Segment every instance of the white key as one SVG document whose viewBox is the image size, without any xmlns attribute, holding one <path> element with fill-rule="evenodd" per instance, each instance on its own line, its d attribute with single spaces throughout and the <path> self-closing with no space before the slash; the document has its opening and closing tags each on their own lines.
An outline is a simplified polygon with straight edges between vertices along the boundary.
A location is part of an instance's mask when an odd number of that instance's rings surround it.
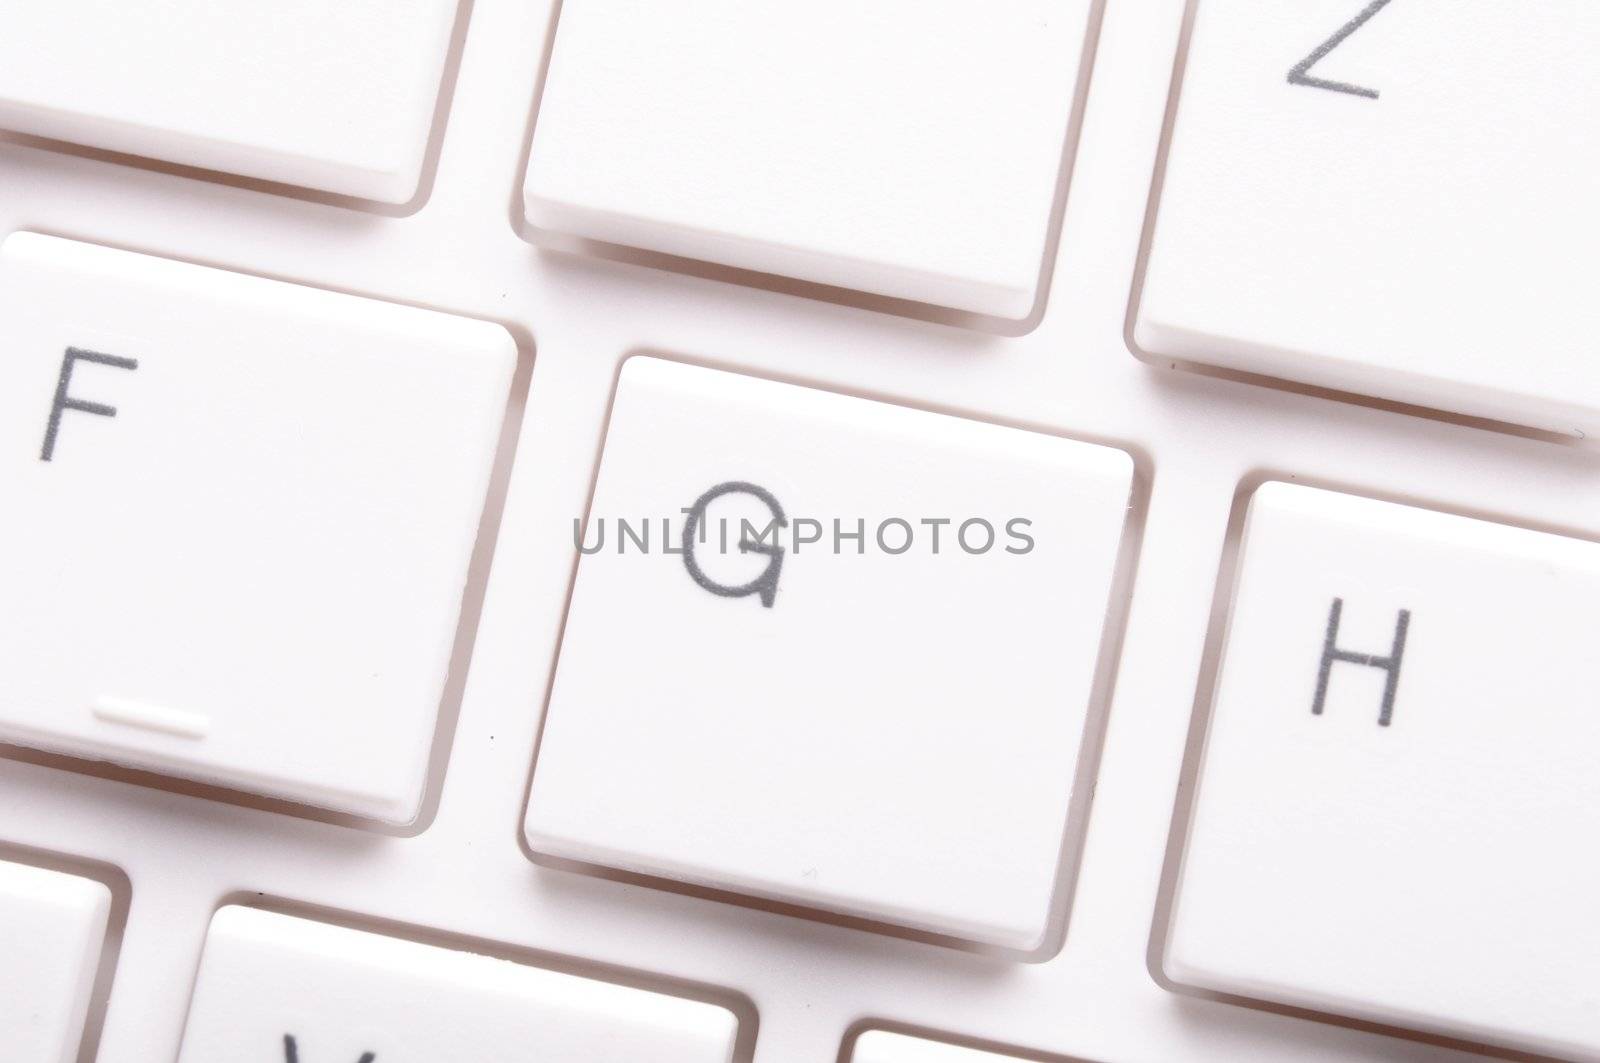
<svg viewBox="0 0 1600 1063">
<path fill-rule="evenodd" d="M 25 745 L 149 769 L 397 823 L 409 822 L 418 810 L 463 591 L 515 361 L 515 343 L 504 329 L 486 323 L 21 232 L 0 244 L 0 499 L 0 600 L 27 606 L 0 609 L 0 737 Z"/>
<path fill-rule="evenodd" d="M 864 1032 L 858 1039 L 851 1055 L 850 1063 L 1021 1063 L 1017 1057 L 877 1030 Z"/>
<path fill-rule="evenodd" d="M 1298 0 L 1202 0 L 1198 5 L 1136 329 L 1138 344 L 1153 353 L 1577 435 L 1600 432 L 1600 311 L 1590 265 L 1600 237 L 1600 209 L 1592 179 L 1600 167 L 1600 85 L 1600 6 L 1586 0 Z"/>
<path fill-rule="evenodd" d="M 572 235 L 989 315 L 1021 319 L 1034 304 L 1090 11 L 1090 0 L 1014 0 L 1002 5 L 975 5 L 947 0 L 813 0 L 801 8 L 779 0 L 568 0 L 563 4 L 524 189 L 528 219 L 536 226 Z"/>
<path fill-rule="evenodd" d="M 0 128 L 193 166 L 392 203 L 409 201 L 417 190 L 456 13 L 458 0 L 274 0 L 268 5 L 249 0 L 31 0 L 0 5 Z"/>
<path fill-rule="evenodd" d="M 273 1063 L 408 1063 L 412 1061 L 596 1063 L 729 1063 L 739 1025 L 733 1013 L 714 1005 L 555 972 L 489 957 L 232 905 L 212 918 L 178 1063 L 257 1060 Z"/>
<path fill-rule="evenodd" d="M 1045 931 L 1131 484 L 1131 459 L 1118 450 L 669 362 L 635 357 L 623 369 L 585 541 L 592 549 L 604 518 L 605 549 L 581 558 L 525 825 L 533 851 L 1026 951 L 1039 945 Z M 649 522 L 650 553 L 619 537 L 618 519 Z M 780 515 L 761 551 L 739 552 L 743 519 L 758 536 Z M 679 551 L 692 515 L 691 552 Z"/>
<path fill-rule="evenodd" d="M 110 906 L 110 893 L 106 886 L 91 879 L 0 861 L 0 1021 L 4 1045 L 3 1055 L 7 1063 L 70 1063 L 77 1059 L 86 1016 L 103 949 Z"/>
<path fill-rule="evenodd" d="M 1590 707 L 1600 623 L 1600 545 L 1276 482 L 1262 487 L 1253 499 L 1165 964 L 1174 980 L 1205 988 L 1568 1058 L 1600 1059 L 1600 923 L 1593 915 L 1600 884 L 1600 774 L 1600 717 Z"/>
</svg>

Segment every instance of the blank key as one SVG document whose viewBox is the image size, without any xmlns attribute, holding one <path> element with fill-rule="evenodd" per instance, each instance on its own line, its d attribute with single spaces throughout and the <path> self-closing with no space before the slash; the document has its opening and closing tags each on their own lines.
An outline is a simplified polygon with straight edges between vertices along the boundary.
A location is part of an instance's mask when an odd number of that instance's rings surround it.
<svg viewBox="0 0 1600 1063">
<path fill-rule="evenodd" d="M 1600 202 L 1593 193 L 1600 165 L 1600 65 L 1600 6 L 1585 0 L 1301 0 L 1198 0 L 1136 328 L 1138 344 L 1151 353 L 1581 436 L 1600 432 L 1600 302 L 1594 298 L 1593 252 L 1600 239 Z"/>
<path fill-rule="evenodd" d="M 1595 646 L 1600 640 L 1600 548 L 1598 544 L 1308 488 L 1272 483 L 1260 488 L 1251 504 L 1166 955 L 1167 973 L 1188 985 L 1570 1059 L 1600 1060 L 1600 864 L 1594 841 L 1600 834 L 1600 720 L 1593 708 Z"/>
<path fill-rule="evenodd" d="M 563 4 L 524 189 L 528 217 L 536 226 L 582 237 L 989 315 L 1022 318 L 1033 307 L 1090 11 L 1090 0 L 1017 0 L 996 6 L 925 0 L 819 0 L 801 5 L 774 0 L 568 0 Z"/>
<path fill-rule="evenodd" d="M 44 0 L 0 5 L 0 128 L 234 174 L 393 203 L 410 200 L 417 188 L 456 14 L 457 0 L 138 0 Z"/>
<path fill-rule="evenodd" d="M 231 905 L 215 913 L 208 935 L 178 1063 L 258 1060 L 273 1063 L 514 1063 L 730 1063 L 739 1026 L 734 1013 L 716 1005 L 541 969 L 488 956 Z"/>
<path fill-rule="evenodd" d="M 1131 486 L 1132 460 L 1111 448 L 653 359 L 626 362 L 614 407 L 532 786 L 526 831 L 535 852 L 1023 951 L 1040 947 L 1047 934 L 1075 786 Z"/>
<path fill-rule="evenodd" d="M 418 812 L 466 579 L 516 356 L 510 335 L 492 324 L 21 232 L 0 245 L 0 587 L 0 689 L 0 738 L 22 745 L 156 771 L 400 824 Z"/>
</svg>

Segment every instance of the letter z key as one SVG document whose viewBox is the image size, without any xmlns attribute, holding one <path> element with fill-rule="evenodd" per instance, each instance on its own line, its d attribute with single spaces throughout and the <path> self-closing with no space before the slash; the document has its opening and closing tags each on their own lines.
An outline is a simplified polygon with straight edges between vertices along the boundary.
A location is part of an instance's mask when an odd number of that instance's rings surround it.
<svg viewBox="0 0 1600 1063">
<path fill-rule="evenodd" d="M 1573 0 L 1198 0 L 1182 70 L 1134 331 L 1139 348 L 1164 365 L 1176 359 L 1584 437 L 1600 435 L 1600 300 L 1595 299 L 1594 249 L 1600 240 L 1595 174 L 1600 171 L 1600 3 Z"/>
</svg>

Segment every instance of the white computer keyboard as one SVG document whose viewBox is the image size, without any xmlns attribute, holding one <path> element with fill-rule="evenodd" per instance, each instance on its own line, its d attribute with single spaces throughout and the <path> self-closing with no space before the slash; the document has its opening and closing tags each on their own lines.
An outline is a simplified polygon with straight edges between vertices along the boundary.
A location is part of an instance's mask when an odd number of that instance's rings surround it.
<svg viewBox="0 0 1600 1063">
<path fill-rule="evenodd" d="M 810 0 L 13 0 L 0 6 L 0 1063 L 912 1063 L 1600 1058 L 1600 717 L 1590 703 L 1600 619 L 1600 310 L 1592 252 L 1600 242 L 1600 8 L 1585 0 Z"/>
</svg>

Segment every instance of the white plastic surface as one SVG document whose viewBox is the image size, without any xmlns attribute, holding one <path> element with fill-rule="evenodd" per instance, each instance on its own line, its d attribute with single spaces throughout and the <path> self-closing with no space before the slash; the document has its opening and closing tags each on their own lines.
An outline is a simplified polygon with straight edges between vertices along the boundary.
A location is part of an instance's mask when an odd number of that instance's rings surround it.
<svg viewBox="0 0 1600 1063">
<path fill-rule="evenodd" d="M 1167 973 L 1183 983 L 1575 1059 L 1600 1059 L 1600 931 L 1592 909 L 1600 884 L 1599 719 L 1586 703 L 1600 630 L 1592 605 L 1600 594 L 1600 545 L 1311 488 L 1269 483 L 1256 492 L 1251 507 L 1167 954 Z"/>
<path fill-rule="evenodd" d="M 70 1063 L 77 1059 L 86 1014 L 104 944 L 111 898 L 106 886 L 93 880 L 15 863 L 0 862 L 0 991 L 0 1025 L 5 1063 Z"/>
<path fill-rule="evenodd" d="M 738 1024 L 733 1013 L 717 1006 L 546 970 L 490 957 L 238 906 L 228 906 L 213 916 L 178 1063 L 213 1063 L 220 1060 L 282 1060 L 300 1063 L 408 1060 L 471 1061 L 475 1063 L 730 1063 Z"/>
<path fill-rule="evenodd" d="M 1370 6 L 1356 0 L 1198 0 L 1140 309 L 1137 340 L 1149 352 L 1582 436 L 1600 432 L 1600 304 L 1593 296 L 1592 250 L 1600 240 L 1600 209 L 1591 177 L 1600 167 L 1600 68 L 1600 7 L 1585 0 L 1400 0 L 1385 4 L 1301 73 L 1301 84 L 1289 76 Z"/>
<path fill-rule="evenodd" d="M 759 1015 L 754 1063 L 813 1063 L 835 1059 L 846 1032 L 868 1019 L 1098 1063 L 1453 1063 L 1480 1057 L 1432 1042 L 1168 991 L 1151 975 L 1151 934 L 1226 532 L 1241 481 L 1265 471 L 1600 538 L 1600 451 L 1149 365 L 1130 356 L 1123 332 L 1184 6 L 1181 0 L 1107 3 L 1050 299 L 1036 331 L 1008 338 L 675 273 L 532 249 L 511 225 L 552 6 L 547 0 L 475 0 L 436 179 L 426 203 L 411 217 L 382 216 L 0 142 L 0 232 L 33 226 L 148 252 L 510 323 L 529 333 L 536 354 L 497 536 L 466 685 L 437 809 L 417 836 L 384 835 L 0 757 L 0 842 L 81 853 L 127 872 L 132 899 L 96 1063 L 175 1061 L 206 925 L 219 904 L 243 889 L 326 908 L 748 993 Z M 1045 962 L 1024 963 L 533 864 L 518 841 L 535 744 L 576 561 L 570 522 L 586 512 L 620 360 L 644 349 L 839 391 L 1104 442 L 1144 455 L 1151 477 L 1132 592 L 1117 604 L 1125 629 L 1065 947 Z M 0 501 L 0 528 L 16 512 Z"/>
<path fill-rule="evenodd" d="M 516 355 L 513 339 L 499 326 L 21 232 L 0 245 L 0 492 L 12 519 L 0 520 L 0 600 L 30 606 L 0 610 L 0 737 L 24 745 L 116 762 L 402 824 L 417 815 L 465 582 Z"/>
<path fill-rule="evenodd" d="M 457 0 L 273 0 L 267 5 L 248 0 L 25 0 L 0 5 L 0 127 L 98 148 L 391 203 L 404 203 L 417 189 L 457 9 Z"/>
<path fill-rule="evenodd" d="M 588 238 L 989 315 L 1024 318 L 1033 305 L 1089 18 L 1091 0 L 1015 0 L 982 6 L 951 0 L 814 0 L 801 6 L 778 0 L 567 0 L 562 6 L 524 187 L 527 218 L 536 226 Z"/>
<path fill-rule="evenodd" d="M 581 560 L 532 788 L 526 836 L 535 851 L 1027 951 L 1041 945 L 1045 933 L 1132 479 L 1131 458 L 1112 449 L 659 360 L 635 357 L 624 365 L 584 540 L 597 550 Z M 650 553 L 619 537 L 618 518 L 651 525 Z M 766 502 L 740 488 L 685 516 L 705 494 L 733 482 L 768 491 Z M 740 549 L 768 529 L 767 556 Z M 729 594 L 772 578 L 756 593 Z"/>
<path fill-rule="evenodd" d="M 878 1030 L 869 1030 L 858 1038 L 848 1063 L 1018 1063 L 1015 1057 Z"/>
</svg>

